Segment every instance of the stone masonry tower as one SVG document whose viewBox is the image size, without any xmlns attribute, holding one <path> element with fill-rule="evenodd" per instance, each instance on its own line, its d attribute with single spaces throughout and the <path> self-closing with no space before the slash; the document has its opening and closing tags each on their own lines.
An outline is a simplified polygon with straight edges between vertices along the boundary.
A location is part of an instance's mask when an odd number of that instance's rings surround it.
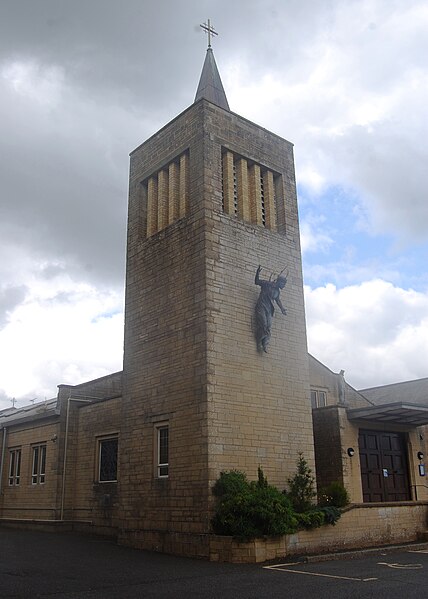
<svg viewBox="0 0 428 599">
<path fill-rule="evenodd" d="M 299 451 L 303 452 L 310 465 L 314 464 L 299 230 L 292 144 L 230 111 L 211 48 L 209 46 L 194 104 L 131 153 L 126 292 L 124 364 L 124 393 L 120 440 L 121 542 L 136 546 L 190 555 L 208 556 L 213 499 L 211 487 L 222 470 L 239 469 L 254 479 L 260 464 L 270 482 L 282 489 L 295 470 Z M 290 274 L 281 298 L 288 315 L 275 311 L 268 354 L 256 350 L 254 310 L 260 289 L 253 284 L 257 266 L 261 264 L 263 279 L 286 268 Z"/>
</svg>

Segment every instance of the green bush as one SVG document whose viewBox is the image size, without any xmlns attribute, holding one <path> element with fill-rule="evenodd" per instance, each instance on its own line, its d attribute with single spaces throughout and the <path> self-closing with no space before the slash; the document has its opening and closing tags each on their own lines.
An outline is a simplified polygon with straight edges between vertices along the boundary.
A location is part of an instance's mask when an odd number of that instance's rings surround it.
<svg viewBox="0 0 428 599">
<path fill-rule="evenodd" d="M 312 472 L 303 456 L 300 452 L 297 464 L 297 471 L 295 475 L 288 479 L 289 490 L 288 495 L 296 512 L 301 513 L 310 511 L 313 506 L 313 501 L 316 495 L 315 486 L 315 480 L 311 473 Z"/>
<path fill-rule="evenodd" d="M 331 483 L 327 486 L 320 489 L 319 496 L 319 506 L 333 506 L 338 508 L 343 507 L 349 504 L 349 495 L 345 487 L 340 483 L 340 482 L 336 481 Z"/>
<path fill-rule="evenodd" d="M 297 514 L 299 528 L 310 529 L 317 528 L 325 524 L 325 516 L 324 512 L 320 509 L 315 509 L 305 512 Z"/>
<path fill-rule="evenodd" d="M 281 493 L 277 488 L 269 484 L 261 468 L 258 469 L 258 480 L 250 483 L 245 474 L 236 470 L 222 472 L 213 487 L 213 493 L 217 499 L 215 514 L 211 521 L 213 530 L 216 534 L 236 537 L 241 540 L 247 540 L 264 536 L 274 536 L 294 533 L 299 529 L 311 529 L 327 524 L 335 524 L 339 518 L 341 513 L 338 508 L 330 504 L 316 507 L 312 502 L 315 496 L 314 481 L 303 455 L 299 454 L 296 475 L 288 480 L 290 491 Z"/>
<path fill-rule="evenodd" d="M 341 515 L 341 512 L 337 507 L 333 506 L 325 506 L 323 507 L 319 507 L 318 510 L 324 514 L 324 524 L 326 524 L 335 525 L 336 523 L 339 519 Z"/>
<path fill-rule="evenodd" d="M 245 473 L 236 470 L 232 470 L 227 472 L 222 472 L 212 488 L 212 491 L 215 496 L 219 498 L 226 496 L 234 496 L 247 490 L 249 484 Z"/>
<path fill-rule="evenodd" d="M 234 536 L 241 539 L 246 540 L 267 535 L 274 536 L 295 532 L 297 528 L 297 520 L 289 499 L 275 487 L 268 484 L 264 476 L 259 474 L 258 482 L 248 482 L 245 475 L 239 471 L 222 472 L 212 490 L 218 499 L 216 512 L 212 520 L 212 526 L 215 534 Z"/>
</svg>

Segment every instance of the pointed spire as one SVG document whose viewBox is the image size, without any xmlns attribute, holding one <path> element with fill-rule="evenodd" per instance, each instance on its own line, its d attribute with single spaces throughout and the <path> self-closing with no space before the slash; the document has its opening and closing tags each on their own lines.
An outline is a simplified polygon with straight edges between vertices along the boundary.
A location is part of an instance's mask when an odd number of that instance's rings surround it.
<svg viewBox="0 0 428 599">
<path fill-rule="evenodd" d="M 198 87 L 195 98 L 195 102 L 203 98 L 224 109 L 230 111 L 229 105 L 226 96 L 211 47 L 208 47 Z"/>
<path fill-rule="evenodd" d="M 211 25 L 209 18 L 207 23 L 199 25 L 208 35 L 208 48 L 195 98 L 195 102 L 203 98 L 224 109 L 230 111 L 226 96 L 216 64 L 211 46 L 211 36 L 218 34 Z"/>
</svg>

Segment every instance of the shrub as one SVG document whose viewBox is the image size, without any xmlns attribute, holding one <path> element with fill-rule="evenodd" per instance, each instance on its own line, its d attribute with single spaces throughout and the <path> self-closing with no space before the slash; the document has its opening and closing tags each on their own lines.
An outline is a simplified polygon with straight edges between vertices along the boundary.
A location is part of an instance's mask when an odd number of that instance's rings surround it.
<svg viewBox="0 0 428 599">
<path fill-rule="evenodd" d="M 336 481 L 331 483 L 327 486 L 321 489 L 319 495 L 319 506 L 332 506 L 340 508 L 345 506 L 349 504 L 349 495 L 345 487 L 340 483 L 340 482 Z"/>
<path fill-rule="evenodd" d="M 261 468 L 258 468 L 258 480 L 250 483 L 243 472 L 235 470 L 221 473 L 212 490 L 217 499 L 215 514 L 211 521 L 214 533 L 222 535 L 233 536 L 241 540 L 247 540 L 268 535 L 273 536 L 293 533 L 300 528 L 309 529 L 319 527 L 325 524 L 335 524 L 340 516 L 340 510 L 331 504 L 321 507 L 315 507 L 312 502 L 315 496 L 314 479 L 302 454 L 299 454 L 296 475 L 288 480 L 290 488 L 289 493 L 282 493 L 275 487 L 269 484 Z"/>
<path fill-rule="evenodd" d="M 310 511 L 313 506 L 313 500 L 316 495 L 314 478 L 311 473 L 312 472 L 304 458 L 302 453 L 299 453 L 299 457 L 297 463 L 297 471 L 295 475 L 288 479 L 289 490 L 288 495 L 296 512 L 301 513 Z"/>
<path fill-rule="evenodd" d="M 325 515 L 322 509 L 316 509 L 318 508 L 305 512 L 297 514 L 298 522 L 298 527 L 301 528 L 310 529 L 317 528 L 325 524 Z"/>
<path fill-rule="evenodd" d="M 319 507 L 318 510 L 324 514 L 324 524 L 326 524 L 335 525 L 336 523 L 339 519 L 341 515 L 340 511 L 337 507 L 333 506 L 325 506 L 323 507 Z"/>
<path fill-rule="evenodd" d="M 232 470 L 227 472 L 221 472 L 220 476 L 215 483 L 212 489 L 213 494 L 217 497 L 232 496 L 246 491 L 249 484 L 245 473 L 236 470 Z"/>
<path fill-rule="evenodd" d="M 295 532 L 297 528 L 297 520 L 289 499 L 279 491 L 275 486 L 269 485 L 260 469 L 258 482 L 248 482 L 245 475 L 238 471 L 223 472 L 212 489 L 218 499 L 215 514 L 212 520 L 213 531 L 218 534 L 233 536 L 245 540 L 268 535 L 275 536 Z"/>
</svg>

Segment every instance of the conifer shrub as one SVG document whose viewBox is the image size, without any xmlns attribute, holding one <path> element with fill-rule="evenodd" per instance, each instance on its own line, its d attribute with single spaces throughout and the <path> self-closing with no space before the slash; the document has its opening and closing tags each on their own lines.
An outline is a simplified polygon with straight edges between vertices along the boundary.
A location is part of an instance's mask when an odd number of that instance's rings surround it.
<svg viewBox="0 0 428 599">
<path fill-rule="evenodd" d="M 325 516 L 324 512 L 320 509 L 315 508 L 306 512 L 302 512 L 297 514 L 298 524 L 298 528 L 310 529 L 317 528 L 325 524 Z"/>
<path fill-rule="evenodd" d="M 325 506 L 317 508 L 319 509 L 317 510 L 321 512 L 324 514 L 324 524 L 335 525 L 336 523 L 339 519 L 341 515 L 341 513 L 340 509 L 334 506 Z"/>
<path fill-rule="evenodd" d="M 320 489 L 319 496 L 319 506 L 333 506 L 337 508 L 345 507 L 350 502 L 348 493 L 345 487 L 339 481 L 335 481 L 324 487 Z"/>
<path fill-rule="evenodd" d="M 286 493 L 290 499 L 296 512 L 301 513 L 310 511 L 313 507 L 313 501 L 316 495 L 315 486 L 315 480 L 312 474 L 312 472 L 301 452 L 300 451 L 297 463 L 297 471 L 295 475 L 287 480 L 289 489 Z"/>
</svg>

